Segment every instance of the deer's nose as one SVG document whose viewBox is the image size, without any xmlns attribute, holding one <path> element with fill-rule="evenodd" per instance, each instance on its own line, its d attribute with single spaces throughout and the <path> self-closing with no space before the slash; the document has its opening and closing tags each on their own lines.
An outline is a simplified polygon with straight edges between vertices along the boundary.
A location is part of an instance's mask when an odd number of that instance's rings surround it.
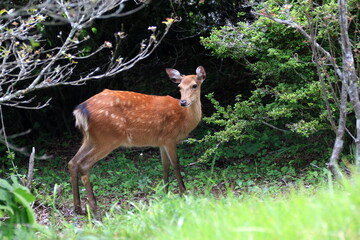
<svg viewBox="0 0 360 240">
<path fill-rule="evenodd" d="M 182 106 L 186 106 L 187 105 L 187 101 L 185 100 L 180 100 L 180 105 Z"/>
</svg>

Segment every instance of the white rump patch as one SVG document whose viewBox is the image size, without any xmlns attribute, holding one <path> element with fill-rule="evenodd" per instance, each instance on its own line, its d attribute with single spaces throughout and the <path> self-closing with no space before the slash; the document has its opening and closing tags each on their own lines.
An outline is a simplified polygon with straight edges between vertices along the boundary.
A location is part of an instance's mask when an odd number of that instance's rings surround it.
<svg viewBox="0 0 360 240">
<path fill-rule="evenodd" d="M 88 131 L 88 121 L 87 117 L 81 110 L 77 109 L 73 111 L 73 114 L 76 120 L 75 122 L 75 126 L 81 129 L 86 132 Z"/>
</svg>

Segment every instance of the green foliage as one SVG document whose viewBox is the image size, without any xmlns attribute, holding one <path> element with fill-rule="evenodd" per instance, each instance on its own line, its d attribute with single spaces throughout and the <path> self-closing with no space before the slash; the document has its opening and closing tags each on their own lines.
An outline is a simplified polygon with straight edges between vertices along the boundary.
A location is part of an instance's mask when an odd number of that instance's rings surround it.
<svg viewBox="0 0 360 240">
<path fill-rule="evenodd" d="M 302 38 L 295 30 L 284 27 L 265 18 L 261 18 L 252 23 L 245 23 L 241 22 L 236 26 L 227 26 L 220 29 L 214 29 L 209 38 L 203 38 L 202 42 L 205 47 L 213 49 L 213 53 L 220 57 L 229 57 L 235 59 L 247 59 L 247 67 L 252 71 L 257 74 L 258 78 L 254 83 L 256 87 L 250 98 L 250 106 L 256 107 L 261 104 L 262 115 L 261 119 L 267 122 L 271 121 L 283 129 L 284 125 L 290 129 L 303 135 L 308 136 L 322 129 L 327 126 L 327 120 L 323 113 L 324 109 L 320 85 L 318 82 L 313 80 L 315 72 L 311 60 L 311 54 Z M 308 124 L 311 128 L 301 127 Z M 248 100 L 242 104 L 249 104 Z M 238 97 L 238 102 L 241 101 Z"/>
<path fill-rule="evenodd" d="M 0 214 L 2 218 L 5 214 L 9 216 L 9 219 L 5 222 L 9 224 L 22 223 L 35 224 L 35 216 L 29 204 L 35 200 L 34 196 L 30 193 L 28 189 L 20 184 L 18 182 L 15 176 L 11 176 L 12 184 L 3 179 L 0 179 Z"/>
<path fill-rule="evenodd" d="M 7 150 L 7 148 L 5 145 L 1 145 L 0 148 L 0 152 L 5 153 L 5 156 L 0 157 L 0 163 L 2 167 L 0 169 L 0 177 L 4 175 L 6 173 L 2 171 L 5 169 L 9 170 L 10 168 L 11 173 L 13 173 L 17 170 L 13 168 L 11 168 L 11 163 L 15 158 L 15 153 L 11 151 Z M 7 171 L 6 171 L 7 173 L 9 172 Z"/>
<path fill-rule="evenodd" d="M 261 104 L 261 99 L 256 96 L 261 91 L 256 91 L 254 95 L 247 100 L 242 100 L 241 96 L 237 96 L 235 104 L 231 106 L 224 107 L 220 105 L 219 101 L 215 100 L 212 93 L 207 96 L 213 104 L 215 111 L 213 115 L 209 117 L 204 117 L 203 121 L 214 127 L 207 130 L 206 134 L 202 139 L 198 140 L 191 139 L 189 143 L 196 143 L 202 147 L 203 154 L 199 161 L 220 161 L 225 159 L 238 162 L 236 159 L 252 159 L 252 161 L 259 161 L 261 165 L 260 169 L 265 169 L 269 168 L 274 160 L 282 164 L 294 164 L 289 162 L 297 158 L 297 161 L 306 163 L 314 156 L 318 159 L 323 159 L 326 152 L 323 145 L 305 138 L 312 134 L 312 138 L 316 138 L 316 134 L 321 128 L 325 128 L 316 120 L 306 122 L 301 119 L 296 123 L 286 125 L 290 130 L 279 129 L 273 125 L 282 123 L 286 120 L 293 120 L 296 116 L 295 111 L 289 111 L 290 107 L 300 106 L 296 99 L 288 99 L 294 103 L 286 107 L 282 106 L 278 103 Z M 307 155 L 302 154 L 306 148 Z M 272 124 L 268 123 L 272 118 Z"/>
<path fill-rule="evenodd" d="M 5 220 L 0 222 L 0 239 L 35 239 L 35 234 L 40 235 L 40 232 L 45 234 L 48 238 L 51 234 L 41 226 L 36 223 L 36 219 L 35 214 L 30 205 L 30 204 L 34 202 L 35 198 L 29 191 L 27 188 L 19 184 L 15 176 L 11 176 L 12 183 L 0 178 L 0 218 Z"/>
<path fill-rule="evenodd" d="M 301 36 L 292 29 L 290 29 L 264 18 L 261 18 L 252 23 L 244 22 L 239 22 L 237 26 L 225 26 L 219 29 L 213 29 L 209 37 L 200 39 L 202 43 L 205 47 L 213 50 L 213 54 L 219 57 L 226 57 L 238 60 L 245 58 L 249 58 L 247 64 L 248 68 L 259 75 L 258 84 L 265 80 L 275 82 L 280 81 L 282 82 L 291 80 L 295 83 L 301 76 L 301 74 L 311 74 L 311 56 L 307 47 L 307 43 L 304 42 Z"/>
<path fill-rule="evenodd" d="M 197 142 L 204 146 L 205 151 L 200 161 L 209 160 L 210 156 L 214 156 L 215 159 L 221 152 L 217 150 L 220 145 L 230 141 L 231 140 L 242 140 L 249 136 L 243 134 L 246 128 L 252 124 L 250 122 L 240 118 L 242 117 L 237 114 L 242 114 L 247 115 L 252 109 L 247 105 L 242 102 L 233 107 L 229 106 L 226 108 L 221 106 L 219 102 L 213 98 L 213 94 L 209 94 L 208 97 L 212 103 L 216 111 L 211 117 L 204 117 L 203 120 L 207 123 L 211 123 L 221 127 L 223 130 L 221 131 L 209 132 L 209 130 L 207 135 Z M 193 142 L 197 140 L 191 139 L 188 141 Z M 241 111 L 240 109 L 245 109 L 245 111 Z M 246 113 L 246 109 L 249 110 Z"/>
</svg>

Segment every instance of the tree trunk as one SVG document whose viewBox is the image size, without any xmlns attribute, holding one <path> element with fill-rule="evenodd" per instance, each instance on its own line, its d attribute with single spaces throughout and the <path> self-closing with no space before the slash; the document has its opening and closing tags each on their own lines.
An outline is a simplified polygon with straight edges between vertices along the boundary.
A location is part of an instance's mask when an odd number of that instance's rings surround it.
<svg viewBox="0 0 360 240">
<path fill-rule="evenodd" d="M 342 53 L 343 71 L 343 77 L 342 82 L 348 83 L 348 94 L 355 114 L 356 120 L 356 133 L 354 141 L 356 146 L 355 157 L 355 163 L 358 168 L 360 164 L 359 155 L 360 157 L 360 143 L 359 139 L 360 135 L 360 105 L 359 94 L 357 86 L 357 79 L 358 79 L 355 68 L 355 63 L 352 51 L 351 43 L 349 38 L 348 31 L 348 21 L 347 0 L 338 0 L 339 20 L 340 30 L 341 34 L 340 37 Z"/>
<path fill-rule="evenodd" d="M 336 132 L 336 137 L 329 163 L 328 167 L 335 177 L 336 178 L 342 178 L 343 176 L 338 164 L 343 149 L 344 141 L 344 139 L 343 141 L 346 125 L 346 117 L 347 113 L 346 109 L 347 101 L 347 92 L 348 88 L 346 83 L 343 83 L 342 86 L 340 100 L 339 113 L 340 113 L 338 125 Z"/>
</svg>

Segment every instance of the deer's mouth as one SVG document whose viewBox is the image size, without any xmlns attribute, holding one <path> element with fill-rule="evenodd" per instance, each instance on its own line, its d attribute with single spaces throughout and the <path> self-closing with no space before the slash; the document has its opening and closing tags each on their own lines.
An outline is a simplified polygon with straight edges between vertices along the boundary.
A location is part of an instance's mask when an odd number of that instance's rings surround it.
<svg viewBox="0 0 360 240">
<path fill-rule="evenodd" d="M 191 102 L 184 100 L 180 100 L 180 106 L 185 107 L 189 107 L 191 104 Z"/>
</svg>

